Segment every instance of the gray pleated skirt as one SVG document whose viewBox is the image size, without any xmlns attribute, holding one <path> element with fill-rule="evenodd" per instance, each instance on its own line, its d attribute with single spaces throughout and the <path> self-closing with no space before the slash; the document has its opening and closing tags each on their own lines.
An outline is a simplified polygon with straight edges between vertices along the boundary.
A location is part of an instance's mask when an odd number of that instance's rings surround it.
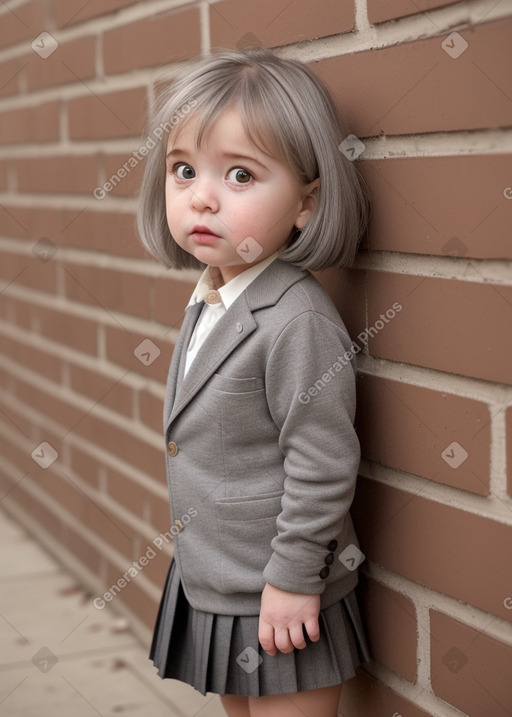
<svg viewBox="0 0 512 717">
<path fill-rule="evenodd" d="M 256 697 L 316 689 L 339 684 L 352 678 L 361 663 L 370 659 L 354 591 L 338 602 L 320 612 L 320 640 L 314 643 L 306 637 L 307 647 L 287 654 L 279 653 L 270 657 L 261 647 L 258 640 L 258 616 L 225 616 L 200 611 L 191 607 L 184 593 L 176 563 L 172 561 L 167 578 L 156 622 L 150 654 L 161 678 L 173 678 L 189 684 L 204 695 L 209 692 L 221 695 L 230 694 Z"/>
</svg>

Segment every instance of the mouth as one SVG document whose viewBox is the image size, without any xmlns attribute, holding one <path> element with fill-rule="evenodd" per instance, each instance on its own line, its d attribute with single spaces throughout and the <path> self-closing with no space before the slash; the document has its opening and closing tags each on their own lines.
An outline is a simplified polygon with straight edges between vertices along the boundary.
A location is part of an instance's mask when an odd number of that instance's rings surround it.
<svg viewBox="0 0 512 717">
<path fill-rule="evenodd" d="M 211 231 L 208 227 L 201 225 L 194 226 L 190 235 L 193 240 L 197 243 L 203 244 L 207 244 L 212 243 L 219 239 L 220 237 Z"/>
</svg>

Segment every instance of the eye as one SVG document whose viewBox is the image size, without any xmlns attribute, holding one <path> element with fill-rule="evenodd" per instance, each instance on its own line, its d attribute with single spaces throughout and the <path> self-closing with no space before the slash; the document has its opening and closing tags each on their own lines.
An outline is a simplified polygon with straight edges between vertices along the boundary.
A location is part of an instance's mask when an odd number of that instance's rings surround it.
<svg viewBox="0 0 512 717">
<path fill-rule="evenodd" d="M 173 171 L 176 175 L 178 179 L 186 180 L 191 179 L 195 177 L 195 170 L 189 165 L 182 163 L 174 166 Z"/>
<path fill-rule="evenodd" d="M 230 170 L 228 174 L 228 179 L 233 182 L 240 184 L 248 184 L 253 178 L 250 172 L 241 168 L 235 168 Z"/>
</svg>

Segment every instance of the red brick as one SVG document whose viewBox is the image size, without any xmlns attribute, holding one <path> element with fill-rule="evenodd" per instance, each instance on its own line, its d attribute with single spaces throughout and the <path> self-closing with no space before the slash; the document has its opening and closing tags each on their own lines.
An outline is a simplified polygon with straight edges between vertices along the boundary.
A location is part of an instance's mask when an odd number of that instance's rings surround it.
<svg viewBox="0 0 512 717">
<path fill-rule="evenodd" d="M 163 271 L 161 275 L 153 280 L 154 296 L 152 318 L 158 322 L 169 328 L 180 328 L 184 317 L 186 307 L 195 287 L 195 283 L 178 281 L 168 277 Z"/>
<path fill-rule="evenodd" d="M 354 338 L 366 327 L 366 273 L 361 270 L 332 268 L 319 272 L 312 272 L 329 294 L 345 324 L 350 336 Z"/>
<path fill-rule="evenodd" d="M 3 97 L 18 94 L 20 90 L 20 79 L 24 68 L 24 64 L 20 59 L 16 58 L 16 59 L 6 61 L 0 64 L 0 96 Z"/>
<path fill-rule="evenodd" d="M 16 385 L 15 380 L 9 373 L 5 372 L 0 372 L 0 385 L 3 390 L 8 394 L 15 395 L 15 389 Z"/>
<path fill-rule="evenodd" d="M 147 443 L 143 440 L 128 433 L 123 429 L 99 417 L 93 412 L 84 415 L 82 419 L 73 429 L 73 435 L 80 436 L 86 439 L 90 442 L 120 458 L 131 465 L 147 474 L 155 477 L 165 475 L 164 446 L 162 442 L 162 450 L 157 449 Z"/>
<path fill-rule="evenodd" d="M 89 304 L 105 309 L 108 314 L 112 311 L 133 315 L 142 318 L 150 318 L 150 278 L 143 275 L 88 266 L 67 264 L 65 268 L 66 284 L 66 296 L 71 300 Z M 122 323 L 122 317 L 117 320 Z"/>
<path fill-rule="evenodd" d="M 17 159 L 15 164 L 17 175 L 18 190 L 22 192 L 30 192 L 86 194 L 90 196 L 97 183 L 97 159 L 93 156 L 69 156 L 65 157 L 52 157 L 21 159 Z"/>
<path fill-rule="evenodd" d="M 63 526 L 60 518 L 52 511 L 47 508 L 45 504 L 35 498 L 22 488 L 22 492 L 12 498 L 13 502 L 22 510 L 25 516 L 30 516 L 30 520 L 26 519 L 24 525 L 28 532 L 32 534 L 37 541 L 43 543 L 41 532 L 41 527 L 61 543 Z"/>
<path fill-rule="evenodd" d="M 2 205 L 0 208 L 0 230 L 3 236 L 25 238 L 29 237 L 29 229 L 27 220 L 30 216 L 30 210 L 20 207 L 15 207 Z M 32 247 L 35 242 L 30 242 Z M 38 234 L 38 238 L 42 235 Z"/>
<path fill-rule="evenodd" d="M 146 101 L 146 90 L 141 88 L 98 94 L 88 94 L 83 97 L 68 100 L 69 133 L 72 140 L 81 140 L 115 138 L 138 136 L 142 133 L 143 122 L 147 112 Z"/>
<path fill-rule="evenodd" d="M 163 432 L 163 400 L 146 390 L 140 390 L 138 393 L 140 420 L 144 425 L 158 432 Z"/>
<path fill-rule="evenodd" d="M 95 488 L 99 488 L 99 471 L 100 463 L 97 458 L 82 450 L 73 445 L 69 446 L 70 456 L 70 462 L 72 471 L 78 475 L 80 479 L 86 482 Z"/>
<path fill-rule="evenodd" d="M 56 243 L 83 248 L 104 253 L 136 258 L 144 258 L 148 255 L 143 248 L 135 229 L 135 218 L 133 214 L 119 211 L 113 212 L 94 211 L 94 205 L 88 204 L 81 212 L 66 210 L 59 214 L 45 215 L 56 223 Z"/>
<path fill-rule="evenodd" d="M 508 717 L 511 708 L 510 667 L 512 660 L 512 645 L 500 641 L 472 627 L 431 609 L 431 656 L 432 686 L 436 695 L 458 709 L 462 713 L 476 717 Z"/>
<path fill-rule="evenodd" d="M 32 1 L 12 9 L 4 3 L 0 20 L 0 47 L 5 47 L 19 43 L 25 40 L 27 41 L 27 50 L 30 46 L 30 43 L 45 29 L 44 20 L 44 11 L 43 4 L 37 0 Z"/>
<path fill-rule="evenodd" d="M 246 1 L 234 0 L 224 0 L 209 7 L 212 46 L 235 49 L 241 49 L 252 46 L 274 47 L 347 32 L 353 29 L 355 20 L 353 3 L 334 0 L 319 0 L 313 4 L 307 0 L 295 0 L 292 4 L 287 0 L 261 0 L 257 4 Z"/>
<path fill-rule="evenodd" d="M 404 595 L 383 585 L 372 579 L 362 576 L 358 589 L 364 624 L 367 632 L 369 648 L 372 658 L 397 674 L 412 682 L 416 680 L 417 629 L 416 612 L 413 602 Z"/>
<path fill-rule="evenodd" d="M 344 684 L 341 694 L 340 706 L 344 717 L 432 717 L 431 713 L 425 711 L 360 669 L 355 677 Z"/>
<path fill-rule="evenodd" d="M 106 489 L 109 496 L 113 499 L 118 502 L 131 512 L 141 518 L 144 514 L 144 505 L 146 497 L 148 491 L 144 487 L 132 480 L 125 474 L 117 471 L 107 466 L 106 471 Z"/>
<path fill-rule="evenodd" d="M 42 487 L 73 517 L 79 522 L 93 530 L 97 537 L 106 541 L 111 548 L 117 550 L 130 560 L 133 550 L 133 533 L 132 528 L 116 515 L 112 513 L 94 496 L 87 495 L 76 481 L 61 471 L 58 476 L 54 472 L 50 479 L 46 478 Z"/>
<path fill-rule="evenodd" d="M 106 334 L 107 338 L 107 356 L 108 360 L 144 376 L 165 383 L 167 378 L 170 360 L 172 353 L 172 344 L 166 340 L 157 338 L 149 339 L 161 352 L 150 364 L 145 364 L 135 356 L 134 351 L 148 337 L 141 333 L 136 333 L 107 326 Z M 151 348 L 149 360 L 158 353 L 156 349 Z"/>
<path fill-rule="evenodd" d="M 61 28 L 81 23 L 92 18 L 112 13 L 127 6 L 135 4 L 138 0 L 90 0 L 86 3 L 81 0 L 68 0 L 64 3 L 59 0 L 54 0 L 53 5 L 53 15 L 57 27 Z"/>
<path fill-rule="evenodd" d="M 48 469 L 44 470 L 38 466 L 31 472 L 31 476 L 38 481 L 41 487 L 63 508 L 67 511 L 72 518 L 94 532 L 97 537 L 106 541 L 110 547 L 122 553 L 129 559 L 133 552 L 133 529 L 124 521 L 101 502 L 101 498 L 93 493 L 89 495 L 80 484 L 80 480 L 75 478 L 57 461 Z M 47 441 L 59 451 L 60 445 L 54 437 L 49 435 Z"/>
<path fill-rule="evenodd" d="M 25 302 L 13 299 L 11 299 L 4 294 L 3 300 L 0 304 L 0 311 L 5 307 L 5 317 L 8 322 L 22 329 L 32 330 L 33 321 L 32 318 L 31 305 Z"/>
<path fill-rule="evenodd" d="M 112 155 L 105 157 L 104 162 L 106 182 L 112 183 L 112 189 L 108 188 L 108 192 L 110 196 L 135 196 L 139 191 L 145 164 L 145 158 L 139 159 L 136 154 L 137 150 L 133 153 L 121 155 Z M 130 162 L 138 162 L 135 167 L 130 166 Z M 140 146 L 145 145 L 142 141 Z M 101 188 L 105 187 L 102 183 Z"/>
<path fill-rule="evenodd" d="M 78 408 L 68 403 L 58 395 L 52 393 L 50 389 L 45 386 L 44 390 L 37 387 L 31 383 L 26 383 L 18 378 L 16 394 L 19 400 L 24 404 L 29 406 L 44 416 L 62 426 L 66 433 L 74 427 L 82 418 L 84 414 L 84 409 Z M 51 444 L 60 455 L 61 452 L 59 446 Z"/>
<path fill-rule="evenodd" d="M 3 160 L 0 164 L 0 189 L 3 191 L 7 190 L 8 186 L 8 171 L 9 163 Z"/>
<path fill-rule="evenodd" d="M 74 556 L 91 571 L 96 575 L 100 574 L 101 564 L 103 557 L 99 550 L 94 546 L 87 542 L 83 535 L 76 532 L 68 525 L 64 525 L 62 530 L 63 538 L 63 543 L 68 551 Z"/>
<path fill-rule="evenodd" d="M 59 116 L 59 102 L 51 101 L 34 107 L 7 111 L 0 114 L 0 144 L 49 142 L 58 140 L 60 135 Z"/>
<path fill-rule="evenodd" d="M 56 469 L 55 464 L 46 470 L 36 468 L 33 475 L 34 479 L 40 480 L 42 490 L 50 497 L 54 500 L 56 505 L 65 510 L 68 514 L 79 522 L 85 521 L 87 511 L 91 516 L 91 509 L 87 510 L 86 505 L 89 501 L 84 492 L 80 490 L 74 480 L 67 477 L 61 471 Z M 99 519 L 98 510 L 94 517 Z M 35 471 L 39 471 L 39 476 Z"/>
<path fill-rule="evenodd" d="M 95 405 L 100 405 L 111 409 L 128 416 L 132 416 L 133 396 L 133 389 L 129 386 L 123 383 L 124 375 L 128 372 L 122 371 L 117 379 L 112 379 L 101 374 L 70 363 L 69 368 L 70 386 L 73 390 L 85 396 Z"/>
<path fill-rule="evenodd" d="M 116 74 L 147 67 L 166 64 L 192 57 L 200 53 L 201 48 L 199 10 L 196 8 L 168 13 L 159 14 L 143 20 L 119 27 L 105 33 L 103 38 L 104 58 L 104 66 L 107 74 Z M 141 38 L 152 38 L 149 43 L 141 42 Z"/>
<path fill-rule="evenodd" d="M 360 137 L 417 133 L 491 128 L 510 125 L 511 116 L 512 76 L 508 71 L 512 58 L 512 46 L 510 42 L 512 20 L 506 19 L 486 25 L 477 25 L 472 31 L 463 30 L 459 33 L 470 45 L 458 59 L 451 58 L 441 47 L 442 37 L 398 45 L 393 47 L 349 54 L 319 62 L 313 68 L 327 84 L 352 132 Z"/>
<path fill-rule="evenodd" d="M 16 381 L 14 377 L 6 371 L 2 371 L 0 374 L 0 386 L 4 391 L 7 395 L 8 393 L 11 397 L 16 395 Z"/>
<path fill-rule="evenodd" d="M 4 461 L 12 465 L 12 474 L 9 469 L 0 471 L 0 499 L 3 509 L 7 507 L 11 501 L 17 502 L 18 497 L 18 493 L 21 489 L 21 485 L 24 479 L 25 471 L 21 470 L 18 464 L 14 446 L 11 441 L 5 440 L 0 434 L 0 448 Z M 1 420 L 0 425 L 2 428 L 5 421 Z"/>
<path fill-rule="evenodd" d="M 368 185 L 372 203 L 372 212 L 367 247 L 376 250 L 396 251 L 420 254 L 431 254 L 485 258 L 512 258 L 512 248 L 508 230 L 510 202 L 503 193 L 512 183 L 510 179 L 510 160 L 508 155 L 470 155 L 455 157 L 407 158 L 365 161 L 361 163 L 360 169 Z"/>
<path fill-rule="evenodd" d="M 148 627 L 153 627 L 155 622 L 158 609 L 158 603 L 153 599 L 141 588 L 139 583 L 140 575 L 131 578 L 124 588 L 117 594 L 117 587 L 115 591 L 116 596 L 113 601 L 107 603 L 107 608 L 111 609 L 113 615 L 116 615 L 115 601 L 120 600 Z M 120 569 L 116 566 L 109 563 L 107 584 L 104 589 L 109 590 L 112 585 L 116 583 L 131 566 L 131 563 L 127 563 L 124 569 Z"/>
<path fill-rule="evenodd" d="M 511 497 L 512 495 L 512 407 L 508 407 L 506 411 L 506 438 L 507 472 L 508 492 Z"/>
<path fill-rule="evenodd" d="M 512 621 L 512 611 L 505 608 L 503 601 L 510 593 L 509 567 L 512 560 L 512 526 L 423 498 L 420 493 L 414 494 L 368 479 L 360 478 L 352 511 L 362 550 L 368 559 L 410 579 L 502 618 Z"/>
<path fill-rule="evenodd" d="M 379 272 L 368 272 L 368 323 L 374 328 L 381 314 L 398 302 L 403 308 L 368 342 L 371 356 L 394 360 L 472 377 L 512 384 L 512 374 L 509 358 L 512 352 L 512 333 L 498 329 L 510 325 L 512 298 L 512 287 L 485 282 L 481 283 Z"/>
<path fill-rule="evenodd" d="M 44 351 L 5 336 L 0 335 L 0 350 L 1 354 L 39 374 L 47 377 L 56 383 L 60 383 L 61 373 L 61 361 L 59 358 L 49 354 Z"/>
<path fill-rule="evenodd" d="M 491 415 L 487 405 L 474 400 L 361 373 L 358 378 L 358 433 L 361 443 L 363 457 L 369 460 L 481 495 L 487 495 L 489 491 L 490 469 L 490 427 Z M 454 441 L 470 454 L 460 466 L 453 468 L 441 456 Z"/>
<path fill-rule="evenodd" d="M 4 252 L 2 252 L 2 259 L 0 263 L 0 277 L 8 283 L 9 287 L 4 289 L 5 293 L 9 293 L 9 289 L 20 285 L 27 286 L 42 291 L 54 293 L 56 289 L 56 276 L 55 265 L 52 261 L 43 262 L 36 258 L 33 254 L 27 255 Z"/>
<path fill-rule="evenodd" d="M 16 470 L 13 476 L 9 476 L 0 489 L 0 500 L 3 500 L 7 493 L 11 497 L 15 497 L 18 489 L 21 489 L 23 482 L 33 468 L 34 464 L 29 452 L 19 447 L 16 442 L 0 435 L 0 447 L 2 458 L 11 463 Z M 1 425 L 10 431 L 16 430 L 20 431 L 21 436 L 20 424 L 24 427 L 23 434 L 27 437 L 31 427 L 25 428 L 22 423 L 22 418 L 9 407 L 4 405 L 2 408 Z"/>
<path fill-rule="evenodd" d="M 147 258 L 147 254 L 143 248 L 135 229 L 135 218 L 132 213 L 95 211 L 95 200 L 91 199 L 83 208 L 74 210 L 64 209 L 49 209 L 42 207 L 34 209 L 25 207 L 0 206 L 0 219 L 2 235 L 25 239 L 30 237 L 30 248 L 33 249 L 38 241 L 43 237 L 53 243 L 56 250 L 61 246 L 71 247 L 135 258 Z"/>
<path fill-rule="evenodd" d="M 134 552 L 134 529 L 116 514 L 95 499 L 89 499 L 84 505 L 84 510 L 80 520 L 87 526 L 92 527 L 97 538 L 104 541 L 108 547 L 117 551 L 123 555 L 129 561 L 131 560 Z"/>
<path fill-rule="evenodd" d="M 95 323 L 86 319 L 51 309 L 33 306 L 33 313 L 39 323 L 40 329 L 39 333 L 46 338 L 66 345 L 76 350 L 91 354 L 97 354 L 97 327 Z"/>
<path fill-rule="evenodd" d="M 149 522 L 156 531 L 165 532 L 169 531 L 170 527 L 170 511 L 169 500 L 152 494 L 147 495 L 150 508 L 150 515 Z M 161 483 L 165 484 L 165 476 Z"/>
<path fill-rule="evenodd" d="M 28 65 L 26 69 L 28 88 L 32 90 L 56 85 L 71 84 L 78 84 L 95 76 L 95 37 L 89 36 L 71 42 L 59 44 L 58 48 L 48 57 L 44 60 L 35 53 L 28 57 Z"/>
<path fill-rule="evenodd" d="M 14 323 L 14 300 L 11 299 L 4 294 L 0 303 L 0 319 L 10 323 Z"/>
<path fill-rule="evenodd" d="M 454 0 L 387 0 L 386 4 L 379 0 L 368 0 L 368 17 L 370 23 L 375 24 L 388 20 L 420 13 L 426 13 L 430 10 L 452 4 L 454 4 Z"/>
</svg>

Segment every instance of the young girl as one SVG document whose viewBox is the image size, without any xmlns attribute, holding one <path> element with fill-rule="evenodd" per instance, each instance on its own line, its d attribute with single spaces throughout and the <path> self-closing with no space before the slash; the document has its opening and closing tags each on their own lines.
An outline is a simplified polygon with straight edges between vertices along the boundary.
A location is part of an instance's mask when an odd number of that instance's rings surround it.
<svg viewBox="0 0 512 717">
<path fill-rule="evenodd" d="M 172 268 L 204 268 L 188 305 L 170 366 L 164 414 L 174 556 L 164 590 L 150 655 L 162 677 L 184 680 L 202 693 L 218 692 L 229 717 L 336 716 L 342 683 L 354 676 L 357 667 L 368 655 L 355 596 L 358 564 L 363 560 L 349 513 L 361 454 L 353 425 L 355 406 L 355 373 L 351 340 L 332 302 L 317 280 L 307 271 L 351 263 L 366 219 L 366 207 L 354 167 L 337 148 L 345 136 L 329 94 L 312 72 L 302 63 L 283 60 L 264 50 L 219 53 L 187 64 L 160 101 L 151 131 L 164 137 L 148 155 L 140 205 L 139 230 L 148 251 Z"/>
</svg>

